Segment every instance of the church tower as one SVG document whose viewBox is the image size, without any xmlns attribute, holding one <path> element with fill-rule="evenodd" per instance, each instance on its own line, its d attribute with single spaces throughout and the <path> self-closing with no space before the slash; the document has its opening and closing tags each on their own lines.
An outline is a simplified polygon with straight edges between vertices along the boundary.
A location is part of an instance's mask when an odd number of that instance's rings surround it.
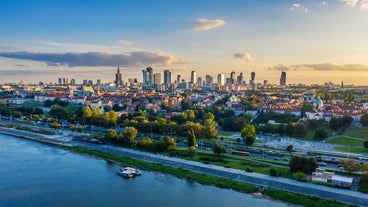
<svg viewBox="0 0 368 207">
<path fill-rule="evenodd" d="M 116 86 L 122 86 L 123 85 L 122 80 L 122 75 L 121 75 L 119 67 L 118 66 L 117 71 L 115 77 L 115 82 Z"/>
</svg>

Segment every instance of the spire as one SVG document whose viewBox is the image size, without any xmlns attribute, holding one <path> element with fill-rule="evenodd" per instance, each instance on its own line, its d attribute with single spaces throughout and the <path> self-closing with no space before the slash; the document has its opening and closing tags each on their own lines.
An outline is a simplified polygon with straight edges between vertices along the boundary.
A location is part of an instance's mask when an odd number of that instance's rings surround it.
<svg viewBox="0 0 368 207">
<path fill-rule="evenodd" d="M 118 65 L 117 72 L 118 73 L 120 73 L 120 70 Z"/>
</svg>

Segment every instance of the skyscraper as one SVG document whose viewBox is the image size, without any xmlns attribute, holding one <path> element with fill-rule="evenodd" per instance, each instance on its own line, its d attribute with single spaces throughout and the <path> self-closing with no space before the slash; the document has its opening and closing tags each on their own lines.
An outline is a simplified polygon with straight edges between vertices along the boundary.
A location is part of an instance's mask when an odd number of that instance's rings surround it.
<svg viewBox="0 0 368 207">
<path fill-rule="evenodd" d="M 235 75 L 235 71 L 233 71 L 230 73 L 231 83 L 234 84 L 236 79 Z"/>
<path fill-rule="evenodd" d="M 161 83 L 161 73 L 155 73 L 154 76 L 154 84 L 156 85 L 160 85 Z"/>
<path fill-rule="evenodd" d="M 206 81 L 206 85 L 211 86 L 213 83 L 213 77 L 209 75 L 206 75 L 205 77 Z"/>
<path fill-rule="evenodd" d="M 164 83 L 166 84 L 170 84 L 171 82 L 171 72 L 168 70 L 164 70 Z"/>
<path fill-rule="evenodd" d="M 148 67 L 144 70 L 142 70 L 143 80 L 143 84 L 146 85 L 152 85 L 154 81 L 153 74 L 153 69 L 150 67 Z"/>
<path fill-rule="evenodd" d="M 238 84 L 242 84 L 244 80 L 244 76 L 242 72 L 238 75 L 240 76 L 237 76 L 237 82 Z"/>
<path fill-rule="evenodd" d="M 193 71 L 191 71 L 191 77 L 190 81 L 191 83 L 195 83 L 196 77 L 196 73 L 193 69 Z"/>
<path fill-rule="evenodd" d="M 177 75 L 177 83 L 180 83 L 181 81 L 181 75 Z"/>
<path fill-rule="evenodd" d="M 219 86 L 224 86 L 225 82 L 225 75 L 223 74 L 218 74 L 217 78 L 217 82 Z"/>
<path fill-rule="evenodd" d="M 254 83 L 255 77 L 255 72 L 252 72 L 251 75 L 251 79 L 252 83 Z"/>
<path fill-rule="evenodd" d="M 122 75 L 121 75 L 119 67 L 118 66 L 117 71 L 115 77 L 115 85 L 118 86 L 122 86 L 123 85 L 122 80 Z"/>
<path fill-rule="evenodd" d="M 280 81 L 280 86 L 285 86 L 286 84 L 286 72 L 282 71 Z"/>
</svg>

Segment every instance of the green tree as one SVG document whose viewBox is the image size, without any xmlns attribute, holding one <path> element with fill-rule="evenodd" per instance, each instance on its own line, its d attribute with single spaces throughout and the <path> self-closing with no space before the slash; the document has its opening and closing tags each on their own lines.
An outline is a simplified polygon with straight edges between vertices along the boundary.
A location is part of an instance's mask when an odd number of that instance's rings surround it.
<svg viewBox="0 0 368 207">
<path fill-rule="evenodd" d="M 122 133 L 122 144 L 128 146 L 133 145 L 135 143 L 135 139 L 138 132 L 134 127 L 125 127 L 123 132 Z"/>
<path fill-rule="evenodd" d="M 190 121 L 194 122 L 196 117 L 195 118 L 195 114 L 193 110 L 188 110 L 187 114 L 187 118 L 189 122 Z"/>
<path fill-rule="evenodd" d="M 193 129 L 189 130 L 188 130 L 187 134 L 188 142 L 188 147 L 196 147 L 197 143 L 196 142 L 196 137 L 195 133 Z"/>
<path fill-rule="evenodd" d="M 269 170 L 270 176 L 277 177 L 277 171 L 273 168 Z"/>
<path fill-rule="evenodd" d="M 298 137 L 304 137 L 307 133 L 307 129 L 306 124 L 302 123 L 304 122 L 300 122 L 296 124 L 295 127 L 295 136 Z"/>
<path fill-rule="evenodd" d="M 165 136 L 164 138 L 159 139 L 159 141 L 155 143 L 155 150 L 158 151 L 170 151 L 174 149 L 175 149 L 176 145 L 176 144 L 175 140 L 171 139 L 169 136 Z"/>
<path fill-rule="evenodd" d="M 49 115 L 54 117 L 60 120 L 67 120 L 69 116 L 68 117 L 68 112 L 62 107 L 58 105 L 54 105 L 53 107 L 52 105 L 50 112 L 49 110 Z"/>
<path fill-rule="evenodd" d="M 305 174 L 304 173 L 299 171 L 300 172 L 296 172 L 294 175 L 294 178 L 299 181 L 305 181 Z"/>
<path fill-rule="evenodd" d="M 256 138 L 256 131 L 254 125 L 248 124 L 241 130 L 241 137 L 242 137 L 245 144 L 249 146 L 253 144 Z"/>
<path fill-rule="evenodd" d="M 342 124 L 345 128 L 346 127 L 350 126 L 353 121 L 353 118 L 349 115 L 345 115 L 341 118 Z"/>
<path fill-rule="evenodd" d="M 330 128 L 334 130 L 338 130 L 342 125 L 342 121 L 339 117 L 333 116 L 332 116 L 330 120 Z"/>
<path fill-rule="evenodd" d="M 220 155 L 224 153 L 226 153 L 226 148 L 221 145 L 222 144 L 218 144 L 213 147 L 213 152 L 219 156 Z"/>
<path fill-rule="evenodd" d="M 196 147 L 192 146 L 188 148 L 187 156 L 188 155 L 190 157 L 195 157 L 196 155 Z"/>
<path fill-rule="evenodd" d="M 151 145 L 152 143 L 152 142 L 151 138 L 147 137 L 142 138 L 138 143 L 137 142 L 138 147 L 145 148 Z"/>
<path fill-rule="evenodd" d="M 104 126 L 107 127 L 114 127 L 116 124 L 119 118 L 119 115 L 114 111 L 108 111 L 110 112 L 105 112 L 104 115 L 103 119 L 104 123 Z"/>
<path fill-rule="evenodd" d="M 319 130 L 318 128 L 315 132 L 314 139 L 318 140 L 322 140 L 326 139 L 328 135 L 326 131 L 324 130 L 326 129 L 321 128 Z"/>
<path fill-rule="evenodd" d="M 293 145 L 290 145 L 286 147 L 286 151 L 291 152 L 292 152 L 293 148 Z"/>
<path fill-rule="evenodd" d="M 84 124 L 89 123 L 92 116 L 92 112 L 91 108 L 87 105 L 85 105 L 82 109 L 82 114 L 83 124 L 86 125 Z"/>
<path fill-rule="evenodd" d="M 365 114 L 360 117 L 360 124 L 362 124 L 364 126 L 368 126 L 368 113 Z"/>
<path fill-rule="evenodd" d="M 204 128 L 203 130 L 205 138 L 209 138 L 209 139 L 218 137 L 217 136 L 216 123 L 214 119 L 214 115 L 213 114 L 209 112 L 207 115 L 207 117 L 204 123 Z"/>
<path fill-rule="evenodd" d="M 341 159 L 339 162 L 340 166 L 344 168 L 344 170 L 348 172 L 349 173 L 355 172 L 361 169 L 361 168 L 360 164 L 356 161 L 352 159 Z"/>
<path fill-rule="evenodd" d="M 296 172 L 300 171 L 306 174 L 310 174 L 313 172 L 314 172 L 318 165 L 316 160 L 313 158 L 309 158 L 297 156 L 293 156 L 290 161 L 289 163 L 290 171 L 292 172 Z"/>
</svg>

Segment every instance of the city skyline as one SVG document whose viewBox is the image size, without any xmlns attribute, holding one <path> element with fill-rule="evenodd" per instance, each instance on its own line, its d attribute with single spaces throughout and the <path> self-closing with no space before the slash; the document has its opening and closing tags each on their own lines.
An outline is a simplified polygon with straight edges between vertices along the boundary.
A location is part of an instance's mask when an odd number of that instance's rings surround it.
<svg viewBox="0 0 368 207">
<path fill-rule="evenodd" d="M 114 82 L 113 75 L 119 67 L 124 82 L 131 78 L 137 78 L 142 82 L 142 69 L 149 67 L 162 74 L 165 69 L 171 70 L 174 78 L 178 74 L 189 83 L 192 70 L 196 72 L 196 77 L 204 78 L 208 74 L 217 79 L 217 75 L 223 73 L 228 77 L 230 72 L 243 73 L 248 82 L 252 71 L 257 74 L 255 82 L 262 83 L 265 79 L 271 84 L 279 84 L 281 71 L 287 72 L 287 84 L 300 83 L 312 84 L 329 82 L 362 85 L 367 85 L 368 73 L 368 41 L 366 37 L 368 33 L 368 2 L 364 0 L 298 1 L 234 1 L 230 4 L 226 1 L 187 1 L 183 2 L 147 1 L 140 0 L 136 2 L 126 1 L 54 1 L 50 2 L 38 1 L 1 1 L 0 16 L 0 37 L 3 41 L 0 45 L 0 71 L 1 83 L 22 81 L 26 83 L 49 82 L 56 82 L 58 77 L 74 78 L 79 82 L 84 79 L 101 80 L 105 82 Z"/>
</svg>

